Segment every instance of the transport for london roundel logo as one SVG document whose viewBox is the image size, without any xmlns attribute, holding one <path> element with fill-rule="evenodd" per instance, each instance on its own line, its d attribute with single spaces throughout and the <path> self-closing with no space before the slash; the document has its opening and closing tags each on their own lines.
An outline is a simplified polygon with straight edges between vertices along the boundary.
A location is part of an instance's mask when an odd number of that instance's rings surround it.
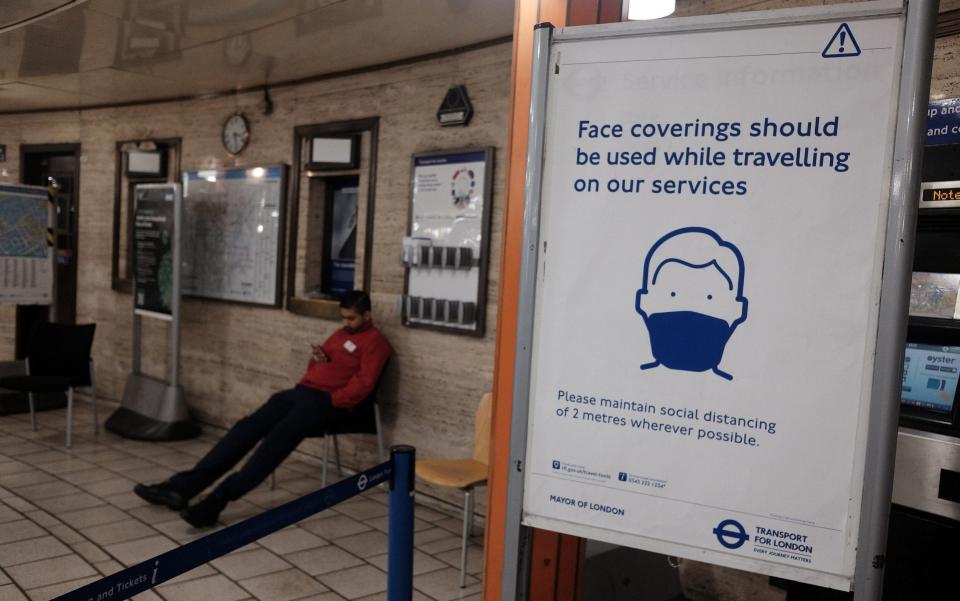
<svg viewBox="0 0 960 601">
<path fill-rule="evenodd" d="M 456 171 L 452 177 L 451 186 L 451 195 L 453 203 L 457 208 L 464 208 L 468 206 L 475 193 L 476 187 L 476 179 L 475 172 L 471 169 L 463 168 Z"/>
<path fill-rule="evenodd" d="M 719 543 L 724 547 L 728 549 L 737 549 L 750 539 L 743 525 L 732 519 L 726 519 L 719 523 L 717 527 L 712 530 L 716 536 Z"/>
</svg>

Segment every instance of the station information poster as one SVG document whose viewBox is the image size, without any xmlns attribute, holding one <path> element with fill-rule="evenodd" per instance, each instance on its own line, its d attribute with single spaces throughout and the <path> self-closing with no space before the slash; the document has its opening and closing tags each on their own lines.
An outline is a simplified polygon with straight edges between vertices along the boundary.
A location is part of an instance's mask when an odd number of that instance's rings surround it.
<svg viewBox="0 0 960 601">
<path fill-rule="evenodd" d="M 52 302 L 54 277 L 52 256 L 53 250 L 48 234 L 51 210 L 47 189 L 38 187 L 2 185 L 0 189 L 0 302 L 7 303 L 44 305 Z"/>
<path fill-rule="evenodd" d="M 891 166 L 902 25 L 899 15 L 866 19 L 618 37 L 557 37 L 550 54 L 524 506 L 524 524 L 660 552 L 849 590 L 854 571 Z"/>
<path fill-rule="evenodd" d="M 190 171 L 183 173 L 182 291 L 185 295 L 273 306 L 279 303 L 280 264 L 286 180 L 284 166 L 276 166 Z"/>
<path fill-rule="evenodd" d="M 135 312 L 163 318 L 172 318 L 173 272 L 174 216 L 177 190 L 175 185 L 138 186 L 135 191 L 134 238 Z"/>
<path fill-rule="evenodd" d="M 484 211 L 487 153 L 483 150 L 467 152 L 425 155 L 416 157 L 414 163 L 411 236 L 430 238 L 434 245 L 446 246 L 465 246 L 472 249 L 474 256 L 479 256 Z"/>
<path fill-rule="evenodd" d="M 406 325 L 420 324 L 455 332 L 482 335 L 485 321 L 482 315 L 484 309 L 486 261 L 485 253 L 489 243 L 484 237 L 489 226 L 493 152 L 492 148 L 423 153 L 413 156 L 411 217 L 404 259 L 405 277 L 403 320 Z"/>
</svg>

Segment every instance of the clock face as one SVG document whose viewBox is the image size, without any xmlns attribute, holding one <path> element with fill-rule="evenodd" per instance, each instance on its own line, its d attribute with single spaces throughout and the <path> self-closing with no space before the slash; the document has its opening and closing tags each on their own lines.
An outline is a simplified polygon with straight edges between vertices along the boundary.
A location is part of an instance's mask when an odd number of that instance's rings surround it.
<svg viewBox="0 0 960 601">
<path fill-rule="evenodd" d="M 224 147 L 230 154 L 239 154 L 245 147 L 249 140 L 249 127 L 246 118 L 240 113 L 236 113 L 229 118 L 225 123 L 223 127 L 222 140 Z"/>
<path fill-rule="evenodd" d="M 224 43 L 224 54 L 227 64 L 234 66 L 239 66 L 245 63 L 251 52 L 252 46 L 249 34 L 242 33 L 226 39 Z"/>
</svg>

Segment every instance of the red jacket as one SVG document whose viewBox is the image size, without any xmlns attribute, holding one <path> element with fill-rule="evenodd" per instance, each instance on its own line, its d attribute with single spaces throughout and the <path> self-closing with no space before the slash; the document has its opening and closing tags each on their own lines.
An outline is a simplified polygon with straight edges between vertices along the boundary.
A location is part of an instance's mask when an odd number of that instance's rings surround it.
<svg viewBox="0 0 960 601">
<path fill-rule="evenodd" d="M 337 408 L 348 409 L 357 405 L 371 394 L 392 351 L 390 344 L 378 329 L 371 324 L 352 334 L 344 328 L 337 329 L 323 344 L 321 349 L 330 361 L 318 362 L 311 357 L 306 372 L 298 384 L 311 388 L 322 390 L 331 394 L 332 404 Z"/>
</svg>

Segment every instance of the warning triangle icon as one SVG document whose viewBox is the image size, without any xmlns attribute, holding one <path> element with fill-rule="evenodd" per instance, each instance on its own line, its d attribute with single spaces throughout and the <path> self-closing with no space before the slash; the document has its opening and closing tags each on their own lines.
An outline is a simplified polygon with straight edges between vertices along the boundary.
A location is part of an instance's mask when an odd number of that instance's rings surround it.
<svg viewBox="0 0 960 601">
<path fill-rule="evenodd" d="M 854 57 L 861 55 L 861 50 L 849 26 L 843 22 L 838 28 L 822 52 L 824 58 Z"/>
</svg>

